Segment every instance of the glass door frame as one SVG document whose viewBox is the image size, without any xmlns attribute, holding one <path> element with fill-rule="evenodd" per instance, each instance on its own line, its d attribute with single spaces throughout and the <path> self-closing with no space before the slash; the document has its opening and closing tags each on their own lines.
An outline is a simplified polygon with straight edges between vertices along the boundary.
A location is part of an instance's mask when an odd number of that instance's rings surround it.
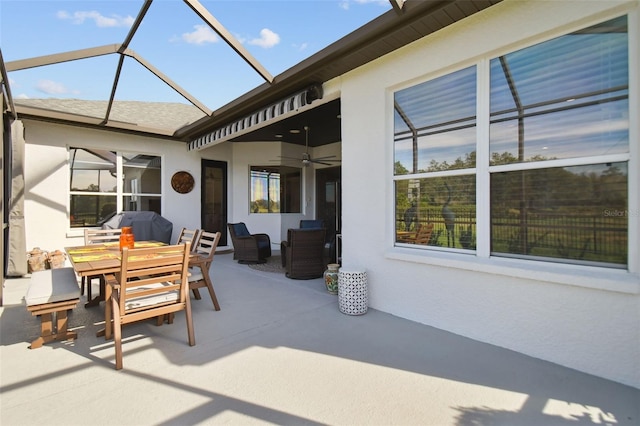
<svg viewBox="0 0 640 426">
<path fill-rule="evenodd" d="M 221 231 L 221 238 L 219 242 L 219 246 L 228 246 L 228 234 L 227 230 L 228 216 L 228 166 L 227 162 L 214 160 L 202 159 L 201 162 L 201 228 L 208 232 L 212 232 Z M 212 168 L 220 169 L 222 173 L 221 194 L 222 199 L 220 205 L 220 212 L 214 211 L 210 212 L 206 210 L 207 202 L 207 194 L 206 190 L 207 184 L 207 170 Z M 220 218 L 221 230 L 208 229 L 204 225 L 208 223 L 207 216 L 211 214 L 220 214 Z"/>
</svg>

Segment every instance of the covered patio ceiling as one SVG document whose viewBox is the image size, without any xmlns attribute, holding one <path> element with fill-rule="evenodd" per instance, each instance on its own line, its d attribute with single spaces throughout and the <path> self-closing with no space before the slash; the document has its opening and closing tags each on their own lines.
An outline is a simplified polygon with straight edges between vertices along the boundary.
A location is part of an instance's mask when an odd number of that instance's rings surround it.
<svg viewBox="0 0 640 426">
<path fill-rule="evenodd" d="M 121 44 L 9 62 L 1 61 L 3 90 L 13 113 L 19 118 L 62 122 L 73 125 L 103 128 L 111 130 L 165 137 L 190 143 L 280 100 L 311 87 L 321 87 L 323 83 L 376 59 L 394 50 L 456 22 L 501 1 L 497 0 L 389 0 L 391 8 L 380 16 L 278 75 L 272 76 L 216 19 L 198 0 L 183 0 L 211 29 L 213 29 L 256 74 L 263 83 L 216 109 L 210 109 L 129 47 L 131 40 L 142 25 L 153 0 L 145 0 L 133 26 Z M 64 62 L 77 62 L 105 54 L 115 54 L 119 59 L 109 99 L 104 102 L 104 114 L 87 115 L 74 112 L 52 109 L 57 100 L 41 100 L 49 103 L 51 107 L 41 104 L 35 108 L 32 100 L 12 99 L 7 75 L 15 71 Z M 171 128 L 157 128 L 142 122 L 142 117 L 150 114 L 140 114 L 140 123 L 130 109 L 126 117 L 134 123 L 113 119 L 112 113 L 119 107 L 115 94 L 123 62 L 127 57 L 135 60 L 190 103 L 193 114 L 186 122 L 182 120 Z M 253 130 L 249 128 L 237 134 L 228 135 L 220 141 L 242 142 L 251 141 L 281 141 L 301 145 L 305 144 L 304 131 L 294 135 L 290 130 L 310 126 L 309 145 L 313 147 L 340 141 L 340 99 L 328 101 L 320 99 L 298 114 L 292 113 L 265 123 Z"/>
</svg>

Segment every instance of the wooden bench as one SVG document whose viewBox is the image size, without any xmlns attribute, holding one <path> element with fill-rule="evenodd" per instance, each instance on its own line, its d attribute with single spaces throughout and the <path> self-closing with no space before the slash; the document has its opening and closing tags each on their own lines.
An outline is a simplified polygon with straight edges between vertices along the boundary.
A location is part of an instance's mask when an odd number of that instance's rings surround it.
<svg viewBox="0 0 640 426">
<path fill-rule="evenodd" d="M 32 272 L 30 282 L 25 299 L 28 311 L 34 316 L 41 316 L 41 335 L 31 343 L 30 349 L 39 348 L 45 343 L 57 340 L 68 340 L 77 338 L 77 333 L 67 331 L 67 310 L 72 309 L 79 303 L 80 291 L 75 272 L 71 267 Z"/>
</svg>

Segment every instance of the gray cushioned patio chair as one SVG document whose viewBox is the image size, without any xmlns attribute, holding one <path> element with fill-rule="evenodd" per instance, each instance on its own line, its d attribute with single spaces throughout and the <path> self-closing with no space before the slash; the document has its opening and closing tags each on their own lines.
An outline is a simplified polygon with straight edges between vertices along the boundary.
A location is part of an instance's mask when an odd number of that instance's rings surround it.
<svg viewBox="0 0 640 426">
<path fill-rule="evenodd" d="M 286 276 L 290 278 L 299 279 L 309 279 L 322 277 L 325 267 L 324 251 L 326 230 L 322 228 L 320 229 L 289 229 L 287 240 L 281 243 L 281 247 L 284 248 L 283 260 L 283 264 L 286 268 Z"/>
<path fill-rule="evenodd" d="M 238 223 L 229 223 L 228 225 L 234 249 L 234 259 L 243 264 L 248 264 L 265 263 L 267 258 L 271 256 L 271 247 L 270 238 L 267 234 L 261 233 L 255 234 L 251 234 L 248 230 L 245 223 L 242 222 Z"/>
</svg>

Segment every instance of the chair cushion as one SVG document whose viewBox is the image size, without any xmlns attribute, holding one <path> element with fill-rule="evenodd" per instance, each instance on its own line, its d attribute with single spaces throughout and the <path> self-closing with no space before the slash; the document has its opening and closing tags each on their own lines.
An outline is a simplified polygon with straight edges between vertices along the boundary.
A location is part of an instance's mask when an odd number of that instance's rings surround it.
<svg viewBox="0 0 640 426">
<path fill-rule="evenodd" d="M 242 237 L 243 236 L 249 236 L 250 234 L 245 224 L 243 223 L 239 223 L 233 225 L 236 236 Z"/>
<path fill-rule="evenodd" d="M 125 309 L 128 310 L 141 308 L 178 300 L 179 296 L 179 291 L 175 290 L 164 293 L 144 296 L 127 300 L 125 304 Z M 160 283 L 136 287 L 130 290 L 129 293 L 135 293 L 135 291 L 165 286 L 169 286 L 174 284 L 167 282 Z"/>
<path fill-rule="evenodd" d="M 80 297 L 79 287 L 76 274 L 71 267 L 33 272 L 31 276 L 30 282 L 25 299 L 26 305 L 29 306 L 62 301 L 76 299 Z"/>
<path fill-rule="evenodd" d="M 188 281 L 191 282 L 196 282 L 204 279 L 201 269 L 198 267 L 192 267 L 194 268 L 189 268 L 189 271 L 190 275 Z"/>
<path fill-rule="evenodd" d="M 319 229 L 324 228 L 324 221 L 322 220 L 300 220 L 300 229 Z"/>
</svg>

